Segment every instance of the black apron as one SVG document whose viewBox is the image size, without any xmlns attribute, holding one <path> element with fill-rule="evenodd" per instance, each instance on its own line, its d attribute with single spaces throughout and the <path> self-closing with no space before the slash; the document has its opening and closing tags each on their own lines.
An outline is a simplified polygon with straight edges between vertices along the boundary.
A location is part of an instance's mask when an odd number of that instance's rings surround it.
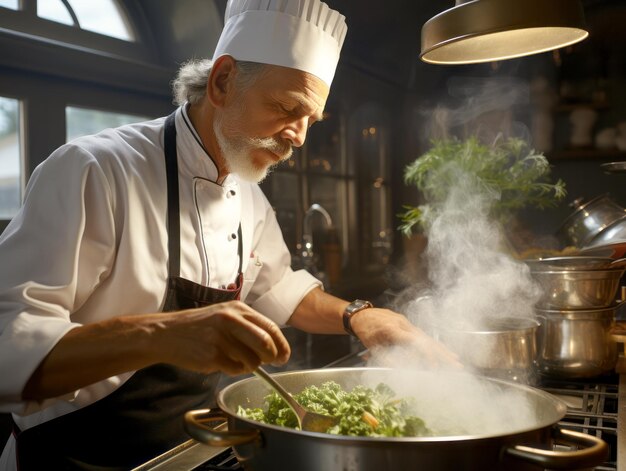
<svg viewBox="0 0 626 471">
<path fill-rule="evenodd" d="M 21 432 L 15 427 L 19 471 L 42 470 L 108 469 L 119 470 L 130 469 L 156 456 L 189 439 L 184 429 L 183 414 L 189 410 L 213 406 L 219 374 L 201 374 L 165 364 L 157 364 L 138 371 L 118 389 L 95 403 Z M 169 275 L 163 312 L 206 306 L 239 298 L 242 282 L 242 252 L 241 225 L 238 232 L 239 267 L 236 289 L 217 289 L 206 287 L 180 277 L 180 222 L 178 188 L 178 172 L 174 112 L 166 119 L 164 142 L 167 178 Z"/>
</svg>

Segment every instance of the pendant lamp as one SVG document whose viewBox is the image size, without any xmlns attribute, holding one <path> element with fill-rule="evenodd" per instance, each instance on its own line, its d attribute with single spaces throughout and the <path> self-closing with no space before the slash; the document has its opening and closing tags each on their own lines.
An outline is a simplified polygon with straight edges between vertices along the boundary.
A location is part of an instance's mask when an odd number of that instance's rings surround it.
<svg viewBox="0 0 626 471">
<path fill-rule="evenodd" d="M 431 18 L 422 26 L 422 41 L 420 58 L 425 62 L 437 64 L 464 64 L 494 61 L 519 57 L 552 50 L 576 43 L 586 38 L 589 34 L 586 30 L 582 5 L 579 0 L 456 0 L 455 6 Z"/>
</svg>

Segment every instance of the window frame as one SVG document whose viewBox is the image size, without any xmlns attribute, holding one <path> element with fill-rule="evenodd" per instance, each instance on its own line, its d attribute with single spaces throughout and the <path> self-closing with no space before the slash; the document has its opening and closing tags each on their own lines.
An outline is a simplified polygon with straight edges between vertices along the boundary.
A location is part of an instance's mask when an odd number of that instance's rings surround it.
<svg viewBox="0 0 626 471">
<path fill-rule="evenodd" d="M 22 10 L 16 10 L 0 7 L 0 48 L 3 52 L 0 56 L 0 66 L 23 69 L 28 71 L 127 89 L 164 96 L 164 92 L 169 94 L 169 84 L 172 78 L 174 63 L 167 67 L 161 63 L 157 45 L 152 35 L 140 6 L 131 2 L 119 2 L 134 27 L 137 42 L 130 42 L 40 18 L 36 14 L 36 0 L 22 0 Z"/>
<path fill-rule="evenodd" d="M 0 92 L 0 96 L 4 98 L 16 100 L 18 104 L 18 123 L 17 121 L 18 135 L 19 163 L 19 197 L 20 201 L 23 201 L 25 189 L 27 180 L 26 176 L 27 172 L 26 154 L 25 125 L 26 121 L 24 116 L 26 111 L 25 100 L 23 97 L 13 94 Z M 0 231 L 4 230 L 9 221 L 0 217 Z"/>
<path fill-rule="evenodd" d="M 120 90 L 115 87 L 108 87 L 85 83 L 81 81 L 40 75 L 18 70 L 5 68 L 0 64 L 0 95 L 20 100 L 22 109 L 20 117 L 22 124 L 21 134 L 23 167 L 21 196 L 25 195 L 24 190 L 33 170 L 55 150 L 66 142 L 66 129 L 65 106 L 75 106 L 113 112 L 136 114 L 138 110 L 156 117 L 169 114 L 173 108 L 170 96 L 158 97 L 151 94 L 140 94 L 130 90 Z M 0 224 L 0 233 L 8 225 L 9 220 L 1 219 Z"/>
</svg>

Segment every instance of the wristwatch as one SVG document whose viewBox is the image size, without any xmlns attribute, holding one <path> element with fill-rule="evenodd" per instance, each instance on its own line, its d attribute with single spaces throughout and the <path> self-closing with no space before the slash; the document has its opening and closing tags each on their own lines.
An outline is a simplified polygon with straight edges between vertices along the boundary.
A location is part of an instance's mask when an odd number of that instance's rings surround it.
<svg viewBox="0 0 626 471">
<path fill-rule="evenodd" d="M 358 337 L 351 327 L 351 318 L 357 313 L 365 309 L 372 308 L 374 307 L 372 303 L 364 300 L 356 299 L 348 305 L 345 309 L 343 313 L 343 322 L 344 330 L 349 334 L 353 336 L 358 338 Z"/>
</svg>

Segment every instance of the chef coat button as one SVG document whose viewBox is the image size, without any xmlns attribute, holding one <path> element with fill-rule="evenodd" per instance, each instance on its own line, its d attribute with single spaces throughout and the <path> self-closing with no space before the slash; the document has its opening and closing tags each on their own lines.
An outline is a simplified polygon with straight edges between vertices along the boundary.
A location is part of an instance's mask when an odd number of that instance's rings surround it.
<svg viewBox="0 0 626 471">
<path fill-rule="evenodd" d="M 226 194 L 227 198 L 229 198 L 233 197 L 236 193 L 234 190 L 229 190 Z"/>
<path fill-rule="evenodd" d="M 228 238 L 229 241 L 235 240 L 237 238 L 237 234 L 235 233 L 233 233 L 229 235 Z"/>
<path fill-rule="evenodd" d="M 231 196 L 235 196 L 236 194 L 235 190 L 230 190 L 229 193 Z"/>
</svg>

